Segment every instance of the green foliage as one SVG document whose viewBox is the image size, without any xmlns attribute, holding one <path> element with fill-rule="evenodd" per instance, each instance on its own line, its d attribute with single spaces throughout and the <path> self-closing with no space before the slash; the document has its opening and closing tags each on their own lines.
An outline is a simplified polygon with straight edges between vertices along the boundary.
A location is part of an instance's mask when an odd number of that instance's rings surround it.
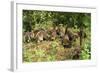
<svg viewBox="0 0 100 73">
<path fill-rule="evenodd" d="M 32 61 L 33 56 L 32 52 L 30 52 L 28 48 L 27 48 L 23 50 L 23 61 L 28 62 L 32 62 L 33 60 Z"/>
<path fill-rule="evenodd" d="M 45 55 L 45 51 L 41 49 L 37 49 L 36 51 L 35 49 L 35 56 L 40 57 L 46 56 Z"/>
<path fill-rule="evenodd" d="M 56 59 L 55 55 L 49 55 L 48 54 L 47 61 L 55 61 Z"/>
<path fill-rule="evenodd" d="M 84 49 L 81 51 L 81 57 L 80 58 L 84 60 L 85 59 L 90 59 L 91 57 L 91 45 L 89 41 L 87 40 L 85 40 L 85 41 L 82 48 Z"/>
<path fill-rule="evenodd" d="M 82 59 L 84 60 L 85 59 L 90 59 L 90 52 L 88 48 L 86 46 L 83 51 L 82 49 L 81 58 Z"/>
<path fill-rule="evenodd" d="M 23 20 L 24 26 L 22 27 L 26 30 L 24 31 L 28 31 L 38 27 L 39 28 L 49 28 L 47 27 L 53 24 L 53 26 L 55 26 L 61 24 L 65 25 L 69 27 L 78 27 L 78 29 L 81 25 L 86 27 L 90 26 L 91 19 L 90 21 L 91 17 L 91 14 L 87 13 L 76 13 L 66 12 L 68 13 L 64 12 L 58 12 L 44 11 L 38 11 L 34 10 L 36 11 L 28 10 L 23 10 Z"/>
</svg>

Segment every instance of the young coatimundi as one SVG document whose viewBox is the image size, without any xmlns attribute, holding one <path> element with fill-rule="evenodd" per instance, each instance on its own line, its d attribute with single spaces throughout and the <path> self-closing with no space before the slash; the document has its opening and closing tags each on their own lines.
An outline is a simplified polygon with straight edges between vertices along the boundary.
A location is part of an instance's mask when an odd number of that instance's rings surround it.
<svg viewBox="0 0 100 73">
<path fill-rule="evenodd" d="M 44 40 L 48 40 L 48 36 L 49 37 L 47 32 L 45 30 L 41 29 L 39 30 L 37 30 L 33 33 L 35 33 L 35 38 L 38 43 Z"/>
<path fill-rule="evenodd" d="M 72 36 L 72 35 L 68 29 L 69 28 L 66 28 L 64 36 L 62 38 L 62 44 L 64 47 L 65 48 L 71 48 L 71 42 L 73 37 Z"/>
<path fill-rule="evenodd" d="M 66 48 L 71 48 L 72 44 L 72 42 L 73 42 L 75 38 L 74 39 L 74 35 L 71 29 L 72 28 L 68 28 L 66 27 L 64 36 L 62 38 L 62 43 L 65 49 Z"/>
<path fill-rule="evenodd" d="M 23 32 L 23 40 L 24 44 L 25 42 L 29 43 L 29 42 L 33 41 L 34 36 L 34 32 L 32 30 L 31 32 L 27 31 L 28 32 Z"/>
</svg>

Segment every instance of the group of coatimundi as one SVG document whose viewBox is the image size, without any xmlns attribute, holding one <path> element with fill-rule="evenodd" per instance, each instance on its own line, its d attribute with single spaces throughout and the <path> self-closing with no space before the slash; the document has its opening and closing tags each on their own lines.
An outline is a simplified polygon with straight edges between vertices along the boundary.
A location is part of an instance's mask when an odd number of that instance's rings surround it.
<svg viewBox="0 0 100 73">
<path fill-rule="evenodd" d="M 36 41 L 38 43 L 44 41 L 52 41 L 56 39 L 57 38 L 59 38 L 63 46 L 67 48 L 70 48 L 73 41 L 75 41 L 77 38 L 83 36 L 79 34 L 82 32 L 75 32 L 77 33 L 73 32 L 72 33 L 72 29 L 67 27 L 66 27 L 64 31 L 63 29 L 56 26 L 57 27 L 55 27 L 51 29 L 43 30 L 45 29 L 32 30 L 31 32 L 27 31 L 28 32 L 23 32 L 23 39 L 24 43 L 28 43 L 34 41 Z"/>
<path fill-rule="evenodd" d="M 63 28 L 60 28 L 56 26 L 57 27 L 51 28 L 53 29 L 49 29 L 43 30 L 45 29 L 32 30 L 31 32 L 27 31 L 28 32 L 23 32 L 23 42 L 26 43 L 32 42 L 36 41 L 34 42 L 39 43 L 43 41 L 53 41 L 57 39 L 58 38 L 61 43 L 61 46 L 62 44 L 64 48 L 71 48 L 72 47 L 72 43 L 75 42 L 76 39 L 78 38 L 82 38 L 82 33 L 83 35 L 82 31 L 80 32 L 81 31 L 77 32 L 73 32 L 72 29 L 73 28 L 70 28 L 66 27 L 64 31 Z M 74 53 L 75 55 L 73 57 L 73 59 L 79 59 L 80 50 L 80 46 L 76 47 L 75 47 L 73 55 Z M 85 36 L 83 37 L 86 37 L 86 35 L 84 32 Z M 80 45 L 79 43 L 78 45 Z"/>
</svg>

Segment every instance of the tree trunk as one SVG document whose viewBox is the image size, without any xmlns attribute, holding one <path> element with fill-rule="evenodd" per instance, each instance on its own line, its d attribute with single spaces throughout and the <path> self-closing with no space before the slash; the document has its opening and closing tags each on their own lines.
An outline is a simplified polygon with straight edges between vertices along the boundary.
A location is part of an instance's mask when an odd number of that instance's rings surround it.
<svg viewBox="0 0 100 73">
<path fill-rule="evenodd" d="M 82 47 L 83 41 L 83 26 L 81 24 L 80 29 L 80 47 Z"/>
</svg>

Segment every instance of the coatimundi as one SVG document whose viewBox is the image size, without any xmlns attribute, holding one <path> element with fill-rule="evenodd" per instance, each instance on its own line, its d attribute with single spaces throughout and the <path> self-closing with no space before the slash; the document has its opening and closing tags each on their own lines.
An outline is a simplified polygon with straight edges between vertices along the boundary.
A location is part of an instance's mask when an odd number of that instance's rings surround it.
<svg viewBox="0 0 100 73">
<path fill-rule="evenodd" d="M 35 38 L 38 43 L 44 40 L 48 40 L 49 35 L 48 34 L 45 30 L 41 29 L 39 30 L 37 30 L 33 33 L 35 34 Z"/>
<path fill-rule="evenodd" d="M 62 38 L 62 43 L 65 49 L 66 48 L 71 48 L 72 44 L 72 42 L 73 42 L 75 38 L 73 37 L 75 37 L 71 29 L 72 28 L 66 28 L 64 36 Z"/>
<path fill-rule="evenodd" d="M 23 40 L 24 44 L 26 41 L 28 43 L 32 41 L 34 37 L 34 32 L 32 30 L 31 32 L 27 31 L 28 32 L 23 32 Z"/>
</svg>

